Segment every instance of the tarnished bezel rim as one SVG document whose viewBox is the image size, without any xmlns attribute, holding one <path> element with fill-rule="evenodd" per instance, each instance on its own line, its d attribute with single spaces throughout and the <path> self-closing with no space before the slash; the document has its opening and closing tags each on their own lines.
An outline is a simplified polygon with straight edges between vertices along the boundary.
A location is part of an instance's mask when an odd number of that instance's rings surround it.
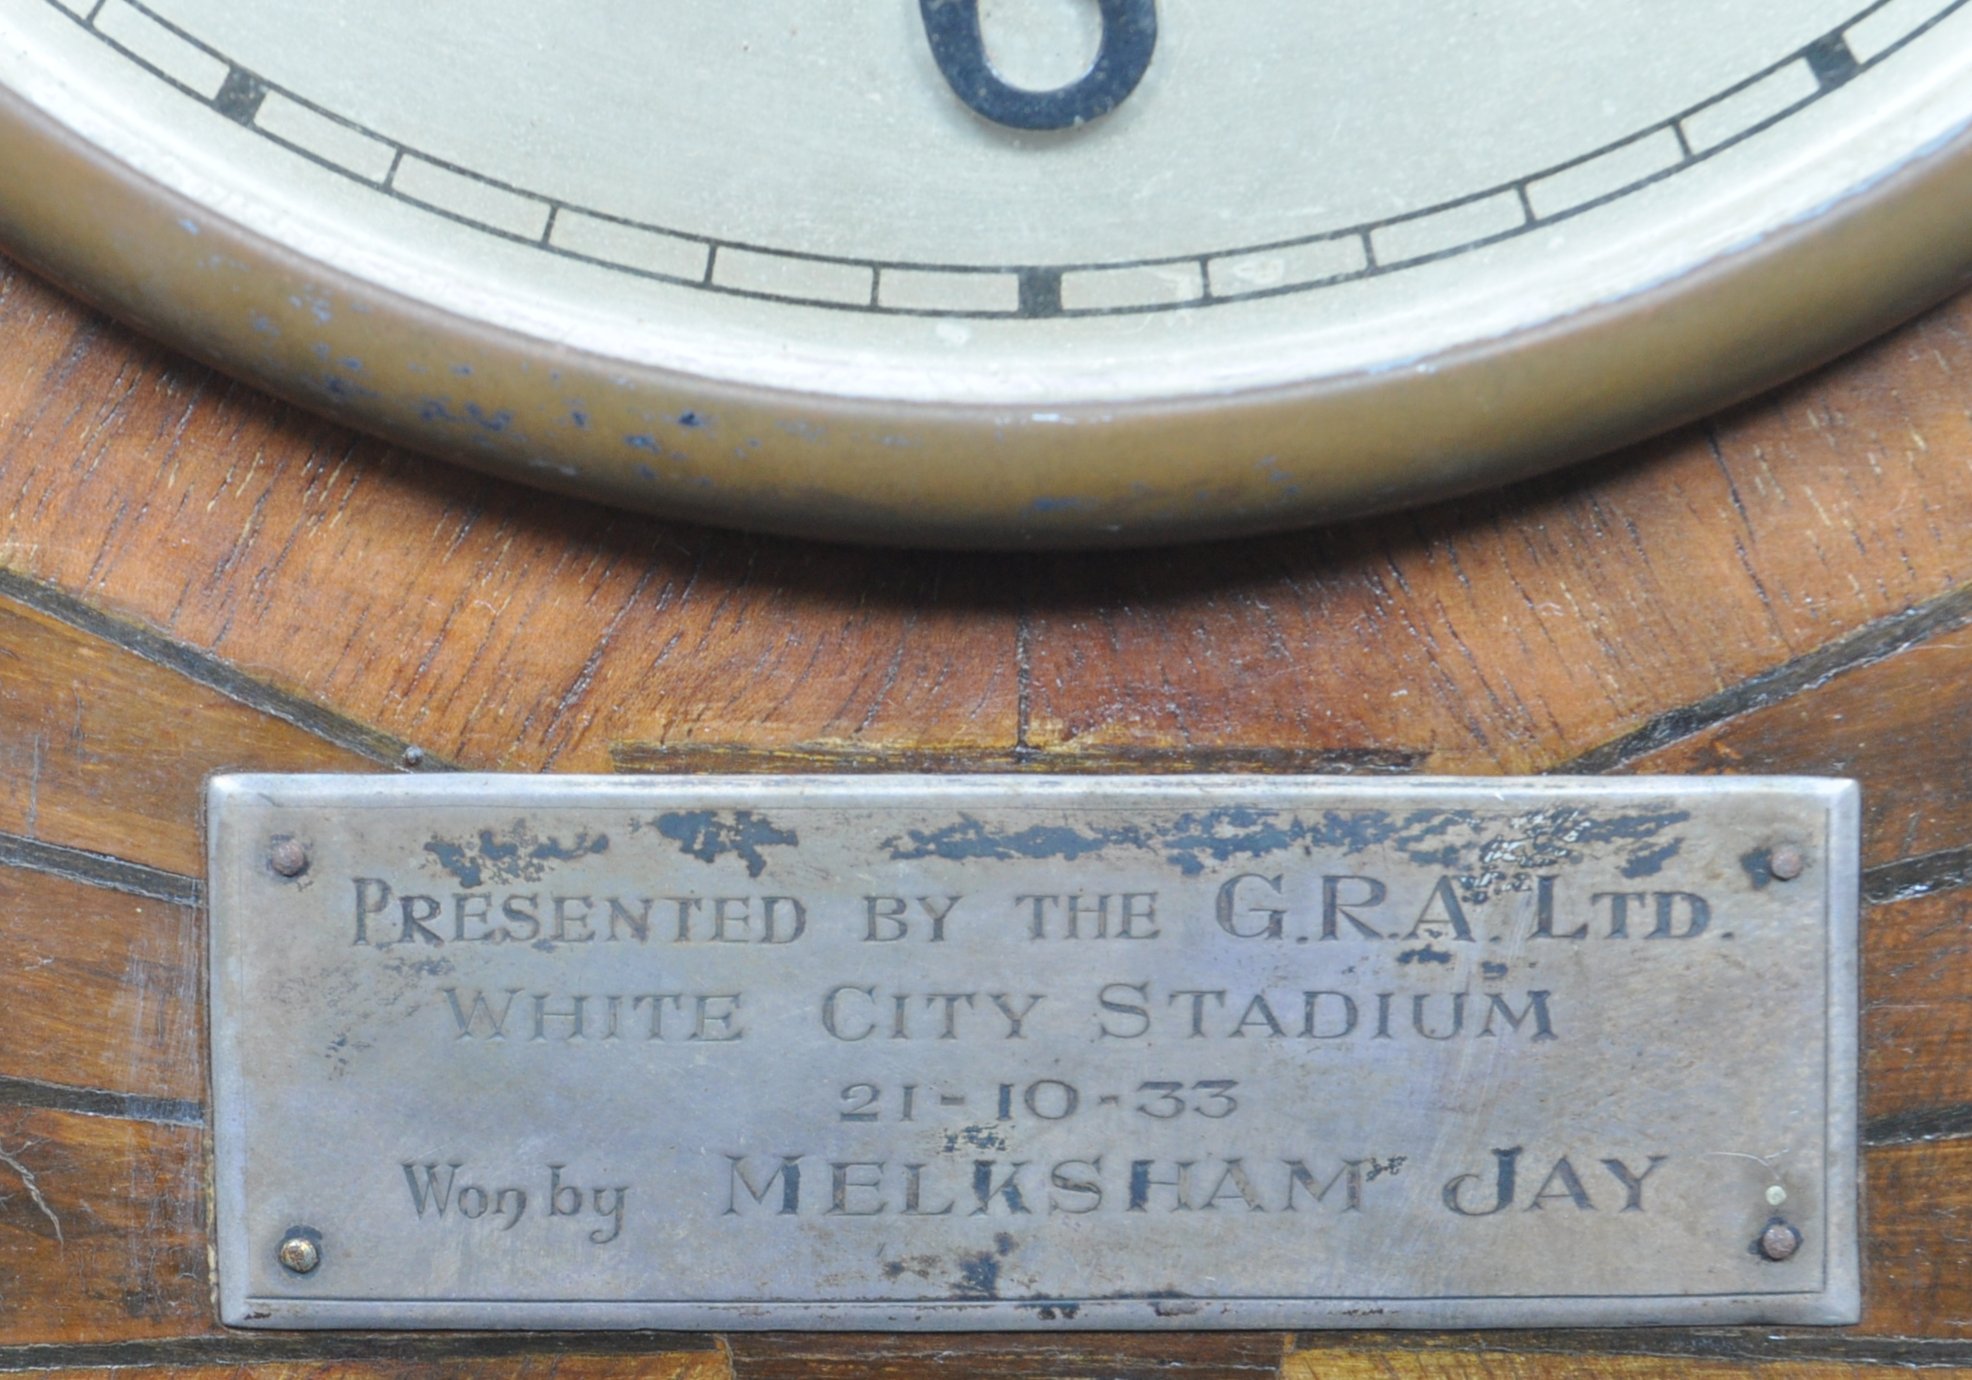
<svg viewBox="0 0 1972 1380">
<path fill-rule="evenodd" d="M 996 547 L 1119 546 L 1272 531 L 1472 490 L 1641 439 L 1793 376 L 1932 304 L 1972 275 L 1972 134 L 1957 137 L 1814 215 L 1671 282 L 1538 328 L 1449 352 L 1416 366 L 1239 393 L 1035 413 L 974 405 L 929 405 L 773 391 L 625 363 L 469 319 L 357 280 L 198 206 L 90 145 L 15 93 L 0 88 L 0 166 L 10 171 L 0 209 L 0 239 L 20 258 L 121 319 L 277 394 L 403 444 L 546 487 L 670 516 L 759 530 L 911 546 Z M 365 362 L 358 381 L 322 363 L 354 354 Z M 580 426 L 570 425 L 570 393 L 594 399 Z M 653 431 L 652 415 L 678 422 Z"/>
</svg>

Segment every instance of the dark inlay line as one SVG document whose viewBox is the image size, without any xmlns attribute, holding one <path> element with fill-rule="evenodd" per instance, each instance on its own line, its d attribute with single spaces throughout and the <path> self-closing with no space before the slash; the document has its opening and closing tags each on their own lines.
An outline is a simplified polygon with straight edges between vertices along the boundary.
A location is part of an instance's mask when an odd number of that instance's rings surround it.
<svg viewBox="0 0 1972 1380">
<path fill-rule="evenodd" d="M 69 880 L 192 908 L 200 906 L 204 889 L 198 879 L 118 858 L 0 832 L 0 865 L 58 876 Z"/>
<path fill-rule="evenodd" d="M 1972 1106 L 1962 1105 L 1921 1108 L 1869 1118 L 1861 1127 L 1861 1139 L 1866 1146 L 1883 1147 L 1972 1138 Z"/>
<path fill-rule="evenodd" d="M 1673 1358 L 1701 1361 L 1754 1363 L 1829 1362 L 1903 1369 L 1972 1365 L 1972 1340 L 1857 1336 L 1849 1333 L 1819 1330 L 1779 1333 L 1763 1327 L 1696 1330 L 1656 1328 L 1563 1330 L 1539 1332 L 1507 1331 L 1441 1336 L 1413 1333 L 1300 1333 L 1295 1348 L 1319 1356 L 1323 1350 L 1362 1347 L 1366 1342 L 1391 1353 L 1463 1351 L 1520 1355 L 1582 1355 Z"/>
<path fill-rule="evenodd" d="M 0 1373 L 54 1370 L 92 1370 L 130 1367 L 235 1366 L 347 1361 L 431 1362 L 457 1360 L 538 1357 L 628 1356 L 723 1351 L 717 1338 L 706 1333 L 636 1332 L 546 1333 L 266 1333 L 145 1341 L 0 1347 Z"/>
<path fill-rule="evenodd" d="M 854 748 L 830 744 L 769 748 L 740 744 L 618 742 L 611 745 L 612 767 L 619 773 L 729 773 L 746 775 L 806 771 L 864 774 L 920 772 L 974 774 L 1187 774 L 1230 773 L 1340 775 L 1403 775 L 1417 772 L 1427 755 L 1423 750 L 1372 748 L 1297 749 L 1262 746 L 1198 748 L 1112 747 L 1091 750 L 1056 751 L 1032 748 L 980 749 Z"/>
<path fill-rule="evenodd" d="M 1636 759 L 1740 715 L 1769 706 L 1822 685 L 1844 673 L 1885 659 L 1941 633 L 1972 622 L 1972 586 L 1965 586 L 1903 612 L 1876 621 L 1807 654 L 1750 677 L 1714 695 L 1664 713 L 1635 730 L 1550 769 L 1549 774 L 1600 774 L 1616 771 Z"/>
<path fill-rule="evenodd" d="M 0 569 L 0 595 L 173 671 L 249 707 L 268 714 L 335 745 L 393 766 L 408 765 L 409 744 L 309 701 L 262 684 L 208 653 L 197 651 L 155 630 L 119 619 L 89 605 L 62 590 L 35 581 L 10 570 Z M 424 770 L 451 770 L 450 765 L 425 752 L 415 764 Z"/>
<path fill-rule="evenodd" d="M 0 1106 L 65 1112 L 173 1125 L 197 1127 L 205 1124 L 205 1106 L 198 1100 L 150 1096 L 45 1083 L 34 1080 L 0 1077 Z"/>
<path fill-rule="evenodd" d="M 1864 872 L 1862 881 L 1863 899 L 1871 905 L 1896 902 L 1972 885 L 1972 848 L 1958 848 L 1925 854 L 1874 867 Z"/>
</svg>

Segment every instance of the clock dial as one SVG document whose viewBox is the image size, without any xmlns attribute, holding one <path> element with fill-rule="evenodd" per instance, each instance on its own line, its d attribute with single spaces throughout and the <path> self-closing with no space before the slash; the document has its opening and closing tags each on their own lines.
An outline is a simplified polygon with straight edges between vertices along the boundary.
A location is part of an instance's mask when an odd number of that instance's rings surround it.
<svg viewBox="0 0 1972 1380">
<path fill-rule="evenodd" d="M 1806 364 L 1944 289 L 1962 267 L 1972 11 L 1966 0 L 1816 0 L 1725 8 L 1706 0 L 1349 6 L 1284 0 L 909 0 L 824 8 L 806 0 L 676 4 L 239 0 L 0 0 L 6 150 L 25 189 L 0 216 L 17 251 L 224 364 L 417 442 L 617 500 L 731 522 L 933 541 L 1118 540 L 1278 526 L 1502 477 L 1665 425 Z"/>
</svg>

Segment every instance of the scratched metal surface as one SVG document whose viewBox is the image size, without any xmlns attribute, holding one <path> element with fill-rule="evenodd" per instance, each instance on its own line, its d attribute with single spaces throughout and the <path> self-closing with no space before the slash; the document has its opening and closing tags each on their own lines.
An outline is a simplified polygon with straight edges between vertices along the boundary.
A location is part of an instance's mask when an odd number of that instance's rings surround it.
<svg viewBox="0 0 1972 1380">
<path fill-rule="evenodd" d="M 1856 795 L 1851 784 L 1798 778 L 1357 782 L 1307 778 L 603 778 L 250 776 L 215 780 L 210 797 L 215 1172 L 221 1312 L 229 1324 L 286 1327 L 1183 1327 L 1847 1321 L 1856 1318 L 1855 1041 Z"/>
</svg>

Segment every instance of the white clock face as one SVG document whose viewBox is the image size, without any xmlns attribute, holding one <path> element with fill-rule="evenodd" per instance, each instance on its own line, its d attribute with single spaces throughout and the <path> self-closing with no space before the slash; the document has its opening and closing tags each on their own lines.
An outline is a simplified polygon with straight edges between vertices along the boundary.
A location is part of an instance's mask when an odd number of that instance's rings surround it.
<svg viewBox="0 0 1972 1380">
<path fill-rule="evenodd" d="M 1371 5 L 1292 0 L 741 0 L 498 0 L 0 0 L 0 81 L 88 143 L 198 205 L 340 274 L 462 318 L 640 368 L 794 396 L 997 407 L 1044 418 L 1050 409 L 1162 406 L 1399 370 L 1623 302 L 1811 219 L 1953 138 L 1972 118 L 1972 7 L 1963 0 L 1807 0 L 1722 6 L 1715 0 L 1399 0 Z"/>
</svg>

